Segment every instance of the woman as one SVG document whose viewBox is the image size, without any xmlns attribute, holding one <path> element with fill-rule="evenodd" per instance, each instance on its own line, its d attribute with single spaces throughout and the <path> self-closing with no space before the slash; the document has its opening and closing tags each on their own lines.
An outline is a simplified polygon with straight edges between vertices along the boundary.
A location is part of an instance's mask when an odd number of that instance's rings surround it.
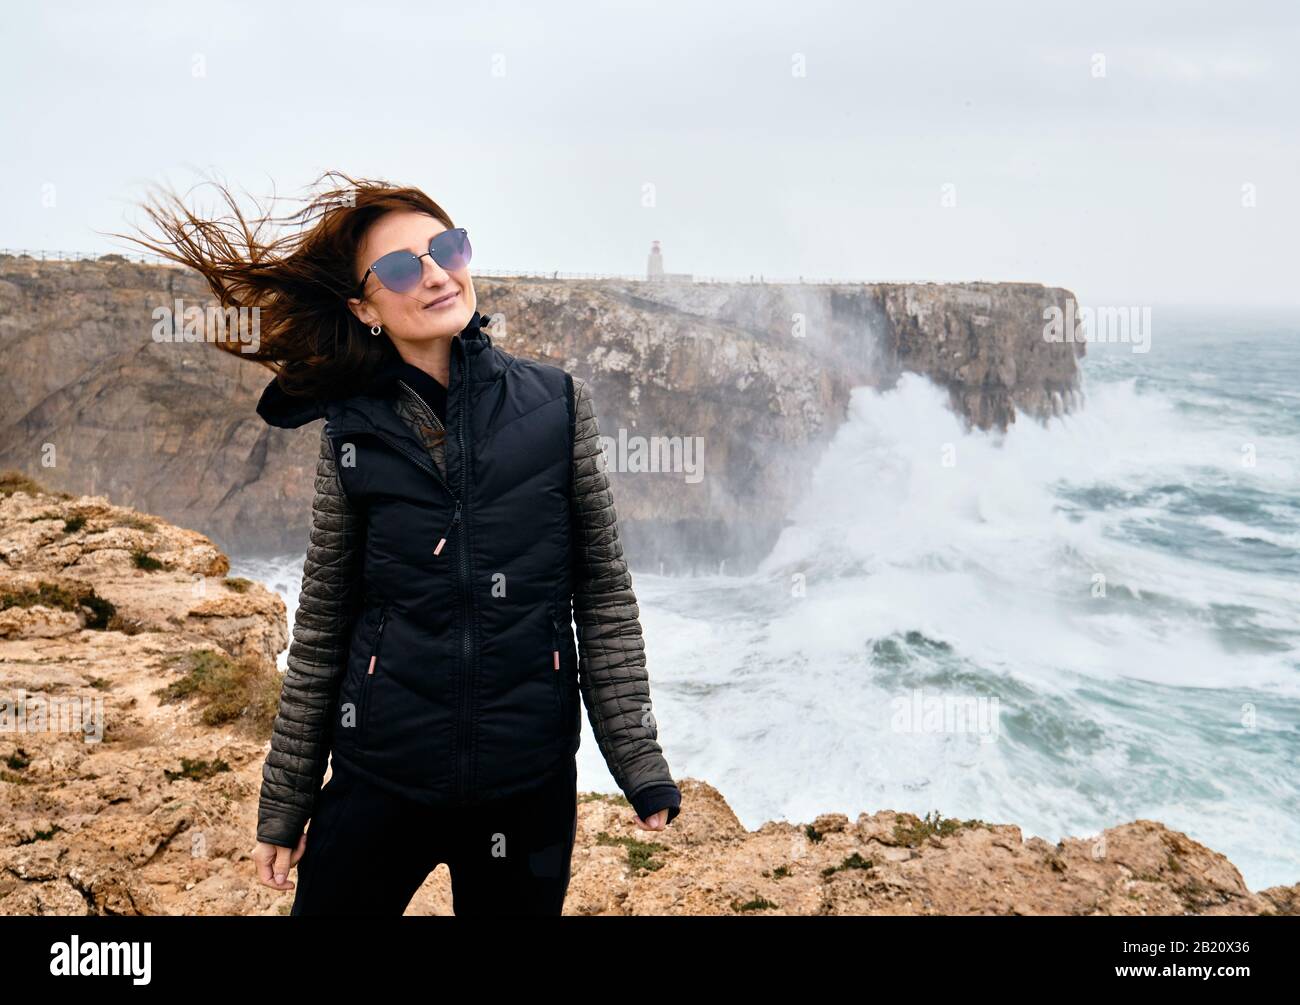
<svg viewBox="0 0 1300 1005">
<path fill-rule="evenodd" d="M 560 914 L 567 889 L 576 830 L 576 753 L 580 740 L 580 693 L 606 763 L 643 829 L 660 830 L 678 815 L 681 798 L 656 738 L 638 609 L 623 556 L 588 385 L 558 367 L 512 355 L 493 344 L 469 274 L 469 234 L 421 191 L 330 173 L 347 184 L 324 192 L 293 218 L 299 232 L 268 242 L 259 235 L 269 216 L 250 226 L 223 188 L 232 221 L 199 220 L 177 200 L 147 210 L 171 240 L 138 243 L 200 271 L 223 306 L 259 307 L 256 352 L 235 342 L 213 343 L 276 368 L 257 412 L 270 425 L 292 429 L 323 416 L 309 546 L 284 683 L 263 775 L 254 859 L 260 881 L 277 890 L 294 889 L 287 872 L 299 868 L 293 914 L 400 914 L 433 867 L 448 863 L 456 914 Z M 582 656 L 573 644 L 575 613 Z"/>
</svg>

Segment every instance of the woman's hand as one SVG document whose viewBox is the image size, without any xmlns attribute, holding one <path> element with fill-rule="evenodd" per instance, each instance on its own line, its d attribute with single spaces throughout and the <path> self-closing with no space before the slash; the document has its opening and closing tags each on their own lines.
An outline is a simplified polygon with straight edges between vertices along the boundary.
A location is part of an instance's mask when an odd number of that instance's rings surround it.
<svg viewBox="0 0 1300 1005">
<path fill-rule="evenodd" d="M 274 889 L 283 891 L 293 889 L 295 884 L 287 880 L 289 870 L 297 864 L 305 850 L 306 840 L 306 831 L 304 831 L 294 849 L 258 841 L 252 855 L 260 882 Z"/>
<path fill-rule="evenodd" d="M 654 812 L 647 820 L 643 821 L 639 816 L 635 816 L 637 825 L 642 829 L 658 831 L 663 830 L 666 826 L 667 817 L 669 812 L 667 808 Z"/>
</svg>

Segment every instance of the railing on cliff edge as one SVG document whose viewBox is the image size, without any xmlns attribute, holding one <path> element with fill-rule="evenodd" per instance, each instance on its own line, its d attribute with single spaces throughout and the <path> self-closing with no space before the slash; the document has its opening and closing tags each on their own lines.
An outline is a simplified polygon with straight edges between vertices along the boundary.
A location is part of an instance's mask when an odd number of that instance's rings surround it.
<svg viewBox="0 0 1300 1005">
<path fill-rule="evenodd" d="M 969 285 L 982 282 L 995 283 L 1008 281 L 978 280 L 950 283 L 927 280 L 893 278 L 875 279 L 822 278 L 816 277 L 774 278 L 755 273 L 748 276 L 703 276 L 691 274 L 673 274 L 653 279 L 646 275 L 603 273 L 570 272 L 554 270 L 516 269 L 474 269 L 475 277 L 494 278 L 521 278 L 547 280 L 604 280 L 640 283 L 683 284 L 772 285 L 815 285 L 858 286 L 878 284 L 899 285 Z M 180 267 L 161 256 L 147 253 L 107 252 L 100 253 L 0 248 L 0 257 L 27 257 L 41 261 L 77 262 L 116 259 L 134 263 Z"/>
</svg>

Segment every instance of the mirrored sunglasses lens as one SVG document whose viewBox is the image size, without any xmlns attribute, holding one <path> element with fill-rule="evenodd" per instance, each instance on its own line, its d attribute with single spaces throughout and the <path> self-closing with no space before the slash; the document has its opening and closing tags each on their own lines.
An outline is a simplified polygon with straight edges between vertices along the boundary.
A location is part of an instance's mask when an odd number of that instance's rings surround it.
<svg viewBox="0 0 1300 1005">
<path fill-rule="evenodd" d="M 430 243 L 430 253 L 443 269 L 454 270 L 463 268 L 471 261 L 472 250 L 465 228 L 457 228 L 437 234 Z"/>
<path fill-rule="evenodd" d="M 385 287 L 394 292 L 405 292 L 415 286 L 421 278 L 421 264 L 419 259 L 408 251 L 390 253 L 377 261 L 373 267 L 373 271 Z"/>
</svg>

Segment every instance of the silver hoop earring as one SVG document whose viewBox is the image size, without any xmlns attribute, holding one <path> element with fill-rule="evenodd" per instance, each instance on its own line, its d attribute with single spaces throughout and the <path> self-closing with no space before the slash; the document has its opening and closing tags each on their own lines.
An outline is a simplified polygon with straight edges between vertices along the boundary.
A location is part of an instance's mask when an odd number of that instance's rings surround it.
<svg viewBox="0 0 1300 1005">
<path fill-rule="evenodd" d="M 379 325 L 373 325 L 370 329 L 372 336 L 376 336 L 380 335 L 382 331 L 382 327 Z"/>
</svg>

